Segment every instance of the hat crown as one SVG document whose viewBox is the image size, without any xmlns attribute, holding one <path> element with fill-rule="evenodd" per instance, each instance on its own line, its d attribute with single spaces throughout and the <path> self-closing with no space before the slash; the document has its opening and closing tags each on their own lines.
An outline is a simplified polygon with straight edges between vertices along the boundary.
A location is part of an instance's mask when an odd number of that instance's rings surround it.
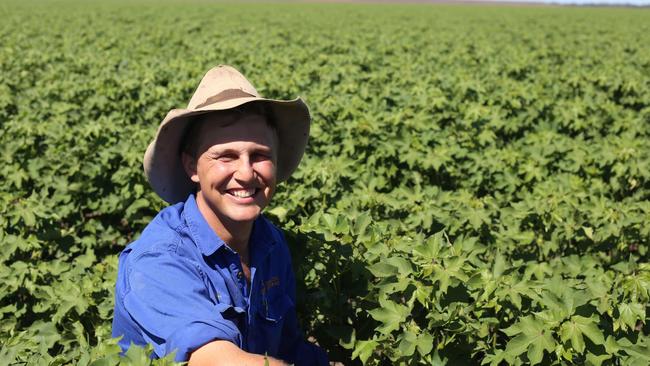
<svg viewBox="0 0 650 366">
<path fill-rule="evenodd" d="M 225 65 L 219 65 L 209 70 L 204 76 L 200 82 L 189 103 L 187 109 L 193 110 L 220 101 L 237 98 L 248 97 L 260 97 L 260 95 L 250 82 L 238 71 L 233 67 Z"/>
</svg>

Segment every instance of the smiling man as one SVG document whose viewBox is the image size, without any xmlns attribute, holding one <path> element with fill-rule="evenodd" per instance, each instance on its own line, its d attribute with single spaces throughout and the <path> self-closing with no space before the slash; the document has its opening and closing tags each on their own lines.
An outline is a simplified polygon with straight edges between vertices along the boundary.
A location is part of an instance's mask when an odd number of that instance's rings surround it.
<svg viewBox="0 0 650 366">
<path fill-rule="evenodd" d="M 210 70 L 201 81 L 187 108 L 170 110 L 144 155 L 144 169 L 151 186 L 159 196 L 172 205 L 162 210 L 143 231 L 139 239 L 132 243 L 120 254 L 112 336 L 122 337 L 119 343 L 124 351 L 132 344 L 143 345 L 152 344 L 156 358 L 175 352 L 177 361 L 189 361 L 189 366 L 212 365 L 264 365 L 266 354 L 270 365 L 327 365 L 327 356 L 320 348 L 305 341 L 299 329 L 295 311 L 295 283 L 289 251 L 282 233 L 260 214 L 272 198 L 277 182 L 285 181 L 298 166 L 307 144 L 310 120 L 308 108 L 300 98 L 288 101 L 264 99 L 238 71 L 228 66 L 219 66 Z"/>
</svg>

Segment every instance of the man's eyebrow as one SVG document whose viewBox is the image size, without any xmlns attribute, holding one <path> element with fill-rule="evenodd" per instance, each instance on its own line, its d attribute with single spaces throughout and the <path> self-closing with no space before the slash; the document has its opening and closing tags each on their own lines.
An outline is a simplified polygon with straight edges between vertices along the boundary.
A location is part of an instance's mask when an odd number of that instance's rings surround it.
<svg viewBox="0 0 650 366">
<path fill-rule="evenodd" d="M 209 153 L 213 155 L 224 154 L 229 154 L 234 153 L 238 154 L 241 152 L 238 150 L 233 148 L 225 147 L 210 147 L 208 150 Z"/>
<path fill-rule="evenodd" d="M 226 149 L 220 148 L 210 148 L 208 151 L 209 153 L 214 155 L 219 154 L 229 153 L 233 153 L 237 152 L 236 150 L 229 148 L 224 148 Z"/>
<path fill-rule="evenodd" d="M 209 149 L 209 153 L 212 154 L 225 154 L 234 153 L 239 154 L 241 151 L 237 149 L 228 147 L 222 148 L 217 147 L 215 148 L 213 147 Z M 259 144 L 255 144 L 250 150 L 253 152 L 264 152 L 269 153 L 273 151 L 271 147 L 264 145 Z"/>
<path fill-rule="evenodd" d="M 254 150 L 259 151 L 270 152 L 274 150 L 270 147 L 265 145 L 256 145 L 254 148 Z"/>
</svg>

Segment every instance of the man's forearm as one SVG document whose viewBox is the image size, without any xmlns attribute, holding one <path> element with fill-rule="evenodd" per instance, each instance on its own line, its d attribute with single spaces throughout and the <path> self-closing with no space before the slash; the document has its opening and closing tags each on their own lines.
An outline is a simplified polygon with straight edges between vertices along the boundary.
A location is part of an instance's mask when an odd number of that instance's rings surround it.
<svg viewBox="0 0 650 366">
<path fill-rule="evenodd" d="M 232 365 L 253 366 L 261 366 L 265 365 L 265 356 L 249 353 L 242 350 L 231 342 L 222 340 L 218 340 L 209 343 L 201 347 L 192 353 L 189 360 L 188 366 L 228 366 Z M 269 357 L 267 357 L 269 366 L 288 366 L 285 362 Z"/>
</svg>

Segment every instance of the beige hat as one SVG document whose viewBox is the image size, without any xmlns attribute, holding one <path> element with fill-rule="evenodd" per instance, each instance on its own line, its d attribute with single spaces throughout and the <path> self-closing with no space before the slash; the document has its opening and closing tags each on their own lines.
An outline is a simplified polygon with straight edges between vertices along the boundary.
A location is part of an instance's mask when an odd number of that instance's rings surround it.
<svg viewBox="0 0 650 366">
<path fill-rule="evenodd" d="M 183 202 L 193 190 L 195 185 L 188 177 L 181 162 L 180 151 L 181 140 L 193 117 L 205 113 L 230 109 L 251 102 L 264 103 L 276 125 L 279 139 L 276 181 L 281 182 L 287 180 L 299 164 L 307 144 L 311 119 L 308 107 L 300 97 L 287 101 L 262 98 L 246 78 L 234 68 L 226 65 L 220 65 L 209 70 L 201 80 L 186 109 L 171 109 L 160 125 L 154 139 L 149 145 L 144 155 L 143 165 L 146 176 L 153 189 L 161 198 L 169 203 Z"/>
</svg>

